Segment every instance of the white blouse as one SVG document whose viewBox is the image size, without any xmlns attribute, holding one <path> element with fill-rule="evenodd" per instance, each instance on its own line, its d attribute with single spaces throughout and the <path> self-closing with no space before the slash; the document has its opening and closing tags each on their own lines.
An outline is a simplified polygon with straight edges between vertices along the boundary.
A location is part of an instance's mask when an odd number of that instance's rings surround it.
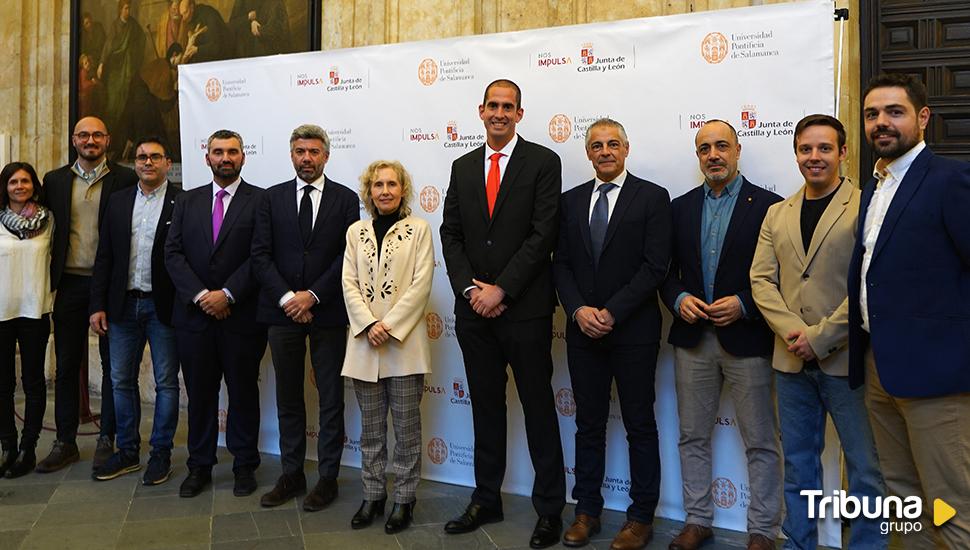
<svg viewBox="0 0 970 550">
<path fill-rule="evenodd" d="M 0 322 L 22 317 L 38 319 L 52 311 L 53 295 L 50 288 L 51 239 L 54 220 L 50 218 L 43 233 L 29 239 L 21 240 L 0 223 L 0 293 Z"/>
</svg>

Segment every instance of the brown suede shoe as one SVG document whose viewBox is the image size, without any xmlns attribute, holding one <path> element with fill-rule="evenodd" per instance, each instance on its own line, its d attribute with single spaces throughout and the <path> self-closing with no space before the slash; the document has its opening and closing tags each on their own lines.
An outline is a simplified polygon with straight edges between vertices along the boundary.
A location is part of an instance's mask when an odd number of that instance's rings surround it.
<svg viewBox="0 0 970 550">
<path fill-rule="evenodd" d="M 653 531 L 652 525 L 635 521 L 627 521 L 611 543 L 610 550 L 639 550 L 646 547 L 652 537 Z"/>
<path fill-rule="evenodd" d="M 306 488 L 306 481 L 303 472 L 291 475 L 283 473 L 278 479 L 273 489 L 262 496 L 260 502 L 261 506 L 266 507 L 274 507 L 279 506 L 287 502 L 296 496 L 305 492 Z"/>
<path fill-rule="evenodd" d="M 689 523 L 684 525 L 679 535 L 668 546 L 669 550 L 696 550 L 709 539 L 713 538 L 713 532 L 711 528 Z"/>
<path fill-rule="evenodd" d="M 571 526 L 567 529 L 563 536 L 562 541 L 563 545 L 575 548 L 587 545 L 590 541 L 590 537 L 599 533 L 601 529 L 601 523 L 599 518 L 580 513 L 576 515 L 575 519 Z"/>
<path fill-rule="evenodd" d="M 747 546 L 747 550 L 775 550 L 776 546 L 774 542 L 766 536 L 761 534 L 750 534 Z"/>
</svg>

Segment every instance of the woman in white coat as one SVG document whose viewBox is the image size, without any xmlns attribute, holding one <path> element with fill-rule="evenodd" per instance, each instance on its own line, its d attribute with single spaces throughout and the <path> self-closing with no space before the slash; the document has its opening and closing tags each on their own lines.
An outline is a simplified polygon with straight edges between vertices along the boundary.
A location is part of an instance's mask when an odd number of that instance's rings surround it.
<svg viewBox="0 0 970 550">
<path fill-rule="evenodd" d="M 432 284 L 434 259 L 431 229 L 427 222 L 411 215 L 409 204 L 412 194 L 411 177 L 398 161 L 374 161 L 360 177 L 360 197 L 373 219 L 357 221 L 348 229 L 342 276 L 343 291 L 350 324 L 350 330 L 342 375 L 353 379 L 355 392 L 361 411 L 362 428 L 361 441 L 364 501 L 350 523 L 355 530 L 370 525 L 374 518 L 383 514 L 387 496 L 385 472 L 387 461 L 387 414 L 390 407 L 396 441 L 392 469 L 395 474 L 392 511 L 385 525 L 385 532 L 392 534 L 406 529 L 411 524 L 421 462 L 421 425 L 419 408 L 424 389 L 424 375 L 430 373 L 430 342 L 422 323 Z"/>
</svg>

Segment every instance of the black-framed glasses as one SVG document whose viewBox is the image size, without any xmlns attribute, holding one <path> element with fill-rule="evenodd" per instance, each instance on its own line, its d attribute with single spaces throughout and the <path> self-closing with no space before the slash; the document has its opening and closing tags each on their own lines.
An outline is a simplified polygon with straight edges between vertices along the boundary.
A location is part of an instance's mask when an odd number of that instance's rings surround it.
<svg viewBox="0 0 970 550">
<path fill-rule="evenodd" d="M 150 160 L 151 160 L 154 165 L 162 161 L 165 157 L 165 155 L 157 153 L 154 153 L 149 155 L 144 154 L 140 154 L 135 156 L 135 162 L 143 164 Z"/>
<path fill-rule="evenodd" d="M 109 134 L 98 131 L 94 132 L 84 132 L 79 132 L 74 134 L 74 137 L 81 141 L 86 141 L 91 138 L 97 141 L 101 141 L 105 139 Z"/>
</svg>

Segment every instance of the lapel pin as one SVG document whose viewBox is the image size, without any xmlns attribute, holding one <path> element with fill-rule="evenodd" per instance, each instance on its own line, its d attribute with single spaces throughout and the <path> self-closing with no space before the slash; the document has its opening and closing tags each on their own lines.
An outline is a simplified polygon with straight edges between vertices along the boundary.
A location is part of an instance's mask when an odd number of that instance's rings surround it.
<svg viewBox="0 0 970 550">
<path fill-rule="evenodd" d="M 747 198 L 748 202 L 752 202 L 753 198 L 752 200 L 752 197 L 748 196 L 750 197 Z"/>
</svg>

